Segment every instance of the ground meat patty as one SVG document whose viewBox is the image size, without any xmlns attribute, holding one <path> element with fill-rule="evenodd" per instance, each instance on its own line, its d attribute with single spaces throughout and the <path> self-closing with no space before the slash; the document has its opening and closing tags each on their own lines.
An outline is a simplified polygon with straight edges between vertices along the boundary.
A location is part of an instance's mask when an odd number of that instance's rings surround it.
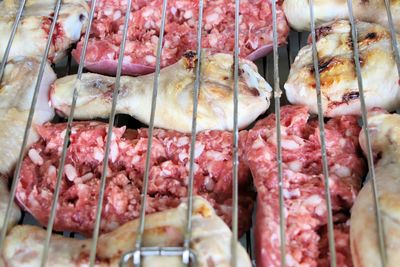
<svg viewBox="0 0 400 267">
<path fill-rule="evenodd" d="M 93 229 L 101 175 L 108 125 L 100 122 L 73 123 L 54 227 L 55 230 L 78 232 L 89 235 Z M 108 232 L 120 225 L 139 216 L 141 193 L 148 139 L 147 129 L 127 130 L 123 128 L 113 128 L 112 140 L 102 216 L 101 231 Z M 18 202 L 42 224 L 46 226 L 52 201 L 66 124 L 47 124 L 36 129 L 42 138 L 30 148 L 24 160 L 16 195 Z M 178 206 L 187 196 L 190 139 L 187 135 L 173 131 L 155 130 L 152 147 L 147 214 Z M 195 176 L 194 193 L 206 197 L 227 224 L 231 225 L 232 163 L 232 133 L 220 131 L 206 131 L 198 134 L 196 144 Z M 240 232 L 242 233 L 249 228 L 251 222 L 252 202 L 252 194 L 248 190 L 250 181 L 248 168 L 241 163 L 239 170 L 239 183 L 242 190 L 240 201 Z"/>
<path fill-rule="evenodd" d="M 161 22 L 163 0 L 133 0 L 125 52 L 123 73 L 128 74 L 145 74 L 153 71 L 156 61 L 156 53 Z M 96 10 L 86 56 L 86 65 L 90 70 L 107 74 L 115 74 L 127 4 L 127 1 L 117 0 L 98 0 L 96 6 Z M 196 50 L 197 38 L 198 0 L 168 0 L 167 16 L 161 65 L 166 66 L 175 63 L 187 50 Z M 270 1 L 258 0 L 242 0 L 240 4 L 240 56 L 253 60 L 264 55 L 272 49 L 272 13 Z M 231 0 L 212 0 L 204 1 L 203 22 L 203 31 L 202 46 L 214 52 L 232 52 L 234 45 L 234 20 L 235 2 Z M 284 43 L 289 31 L 287 23 L 280 4 L 277 4 L 277 14 L 279 43 Z M 74 53 L 74 58 L 78 60 L 82 49 L 83 41 L 82 39 Z"/>
<path fill-rule="evenodd" d="M 328 242 L 326 233 L 327 216 L 322 169 L 320 143 L 318 123 L 315 119 L 308 121 L 309 117 L 307 108 L 299 106 L 286 106 L 281 108 L 283 175 L 284 183 L 284 206 L 286 214 L 286 254 L 287 266 L 329 266 Z M 258 199 L 255 234 L 258 266 L 280 266 L 279 215 L 279 197 L 276 152 L 276 138 L 275 115 L 273 114 L 258 122 L 253 129 L 247 132 L 242 132 L 242 148 L 245 152 L 245 160 L 251 169 L 258 194 Z M 330 187 L 334 220 L 336 248 L 338 262 L 338 266 L 351 266 L 348 225 L 349 211 L 361 186 L 361 179 L 365 172 L 365 164 L 359 153 L 358 140 L 359 128 L 356 117 L 348 116 L 342 116 L 328 121 L 325 125 L 328 165 L 329 163 Z"/>
</svg>

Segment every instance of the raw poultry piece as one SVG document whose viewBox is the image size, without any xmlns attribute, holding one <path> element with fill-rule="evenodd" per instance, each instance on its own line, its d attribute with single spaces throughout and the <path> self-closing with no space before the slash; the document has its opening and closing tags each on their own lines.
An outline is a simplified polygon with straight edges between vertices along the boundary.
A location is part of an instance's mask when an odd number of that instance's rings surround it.
<svg viewBox="0 0 400 267">
<path fill-rule="evenodd" d="M 387 13 L 384 0 L 352 0 L 353 9 L 353 13 L 356 19 L 362 21 L 376 23 L 378 23 L 386 27 L 388 27 Z M 314 0 L 314 16 L 317 27 L 318 26 L 324 23 L 332 21 L 336 19 L 348 19 L 349 14 L 347 0 Z M 283 9 L 290 26 L 297 31 L 309 31 L 311 26 L 310 23 L 310 13 L 309 0 L 285 0 L 283 4 Z M 395 29 L 399 31 L 400 29 L 400 2 L 393 0 L 388 2 L 391 6 L 392 17 L 393 17 Z"/>
<path fill-rule="evenodd" d="M 128 35 L 123 64 L 123 73 L 129 75 L 141 75 L 153 72 L 156 64 L 156 53 L 160 30 L 163 0 L 133 0 L 128 31 Z M 96 4 L 96 10 L 91 35 L 88 46 L 85 65 L 90 71 L 112 75 L 116 73 L 117 63 L 127 5 L 127 1 L 117 0 L 98 0 Z M 197 49 L 197 25 L 199 5 L 199 0 L 170 0 L 167 4 L 164 43 L 161 64 L 162 68 L 178 61 L 185 52 Z M 240 5 L 240 36 L 239 40 L 240 56 L 253 60 L 264 56 L 272 50 L 273 39 L 272 34 L 272 9 L 270 1 L 250 0 L 241 0 Z M 210 48 L 212 52 L 232 52 L 234 48 L 234 38 L 235 2 L 230 0 L 204 0 L 202 38 L 202 48 Z M 282 10 L 281 4 L 277 3 L 277 12 L 278 40 L 279 44 L 285 43 L 289 28 Z M 74 58 L 78 60 L 82 51 L 83 39 L 73 52 Z"/>
<path fill-rule="evenodd" d="M 11 59 L 17 56 L 43 56 L 53 17 L 56 0 L 28 0 L 25 5 L 24 12 L 18 27 L 8 59 Z M 63 0 L 53 37 L 50 51 L 48 57 L 51 61 L 55 62 L 64 56 L 68 48 L 80 39 L 82 33 L 85 32 L 88 22 L 88 7 L 86 1 L 82 0 Z M 16 0 L 5 0 L 0 3 L 0 62 L 4 55 L 19 6 L 20 1 Z"/>
<path fill-rule="evenodd" d="M 321 148 L 319 136 L 318 121 L 309 117 L 307 108 L 302 106 L 285 106 L 281 108 L 283 188 L 286 240 L 286 262 L 288 267 L 301 266 L 329 266 L 329 250 L 327 232 L 327 208 L 325 198 L 325 186 L 322 167 Z M 258 196 L 255 230 L 255 246 L 257 266 L 261 267 L 272 266 L 281 266 L 280 243 L 280 228 L 278 174 L 278 165 L 276 157 L 276 138 L 275 115 L 271 114 L 266 118 L 257 122 L 254 128 L 246 132 L 241 132 L 241 147 L 244 152 L 244 162 L 248 164 L 252 173 Z M 344 116 L 329 120 L 325 125 L 327 156 L 329 171 L 329 181 L 332 204 L 337 266 L 352 266 L 351 261 L 349 235 L 349 211 L 361 186 L 361 180 L 365 172 L 365 165 L 361 156 L 358 152 L 358 136 L 360 129 L 355 116 Z"/>
<path fill-rule="evenodd" d="M 88 235 L 93 229 L 97 204 L 108 125 L 100 122 L 81 122 L 73 124 L 66 160 L 54 228 L 54 230 L 79 232 Z M 108 232 L 129 221 L 139 217 L 141 192 L 143 182 L 149 129 L 127 130 L 123 127 L 113 130 L 103 208 L 101 231 Z M 57 172 L 59 164 L 66 124 L 46 124 L 36 129 L 42 138 L 31 147 L 24 161 L 16 195 L 18 202 L 42 224 L 46 225 L 49 217 L 50 207 L 53 200 Z M 172 131 L 156 129 L 153 138 L 148 192 L 147 213 L 153 213 L 178 206 L 187 196 L 188 186 L 190 135 Z M 194 173 L 194 194 L 202 196 L 208 200 L 227 224 L 231 226 L 232 192 L 232 133 L 221 131 L 205 131 L 197 134 Z M 241 188 L 239 202 L 240 218 L 239 225 L 241 234 L 250 228 L 253 197 L 249 190 L 250 180 L 248 168 L 242 163 L 239 168 L 239 184 Z"/>
<path fill-rule="evenodd" d="M 197 121 L 197 131 L 210 129 L 225 130 L 233 130 L 233 56 L 226 54 L 213 54 L 203 53 Z M 162 70 L 160 76 L 155 119 L 155 126 L 185 132 L 191 132 L 192 123 L 193 95 L 195 76 L 195 69 L 197 58 L 193 52 L 189 52 L 177 63 Z M 272 89 L 258 72 L 256 67 L 251 61 L 241 60 L 239 68 L 239 111 L 238 124 L 239 128 L 245 128 L 269 107 Z M 82 80 L 78 85 L 79 93 L 74 117 L 80 119 L 108 118 L 111 110 L 112 94 L 115 84 L 115 78 L 89 73 L 82 75 Z M 121 84 L 117 107 L 117 113 L 123 113 L 128 114 L 149 125 L 151 108 L 154 74 L 140 77 L 131 77 L 125 76 L 121 78 Z M 51 95 L 52 105 L 65 116 L 69 116 L 73 93 L 76 82 L 76 74 L 59 79 L 54 83 Z"/>
<path fill-rule="evenodd" d="M 232 234 L 229 228 L 217 215 L 209 203 L 201 197 L 194 197 L 193 226 L 191 248 L 197 257 L 197 266 L 202 267 L 212 266 L 226 267 L 231 266 L 231 240 Z M 2 254 L 8 267 L 33 266 L 38 266 L 40 263 L 46 231 L 38 227 L 25 225 L 15 227 L 6 238 L 5 247 Z M 176 208 L 163 211 L 146 216 L 146 221 L 143 239 L 143 246 L 182 246 L 186 223 L 186 203 L 182 203 Z M 123 254 L 134 249 L 138 220 L 134 220 L 127 223 L 112 232 L 100 236 L 97 244 L 96 266 L 118 266 L 119 261 Z M 53 235 L 49 250 L 48 266 L 61 267 L 85 266 L 89 264 L 89 256 L 92 239 L 79 240 Z M 181 257 L 143 257 L 141 266 L 167 266 L 171 267 L 178 266 L 183 266 Z M 237 266 L 244 267 L 250 267 L 251 263 L 249 257 L 243 247 L 238 242 L 237 247 Z"/>
<path fill-rule="evenodd" d="M 6 67 L 4 75 L 0 85 L 0 127 L 2 128 L 0 132 L 0 174 L 6 175 L 10 175 L 15 165 L 19 155 L 28 116 L 35 88 L 40 66 L 40 58 L 30 57 L 18 57 L 9 61 Z M 46 65 L 39 92 L 33 120 L 33 124 L 42 124 L 52 119 L 54 115 L 54 110 L 50 107 L 48 98 L 50 85 L 56 80 L 56 76 L 48 63 Z M 38 139 L 34 129 L 29 136 L 28 145 L 30 145 Z"/>
<path fill-rule="evenodd" d="M 6 179 L 4 178 L 10 176 L 18 159 L 22 143 L 24 133 L 37 77 L 39 71 L 40 61 L 38 58 L 22 57 L 18 57 L 8 62 L 0 87 L 0 191 L 0 227 L 2 229 L 9 196 Z M 55 112 L 50 107 L 48 101 L 48 97 L 50 85 L 57 77 L 48 64 L 46 66 L 39 92 L 35 115 L 32 122 L 36 124 L 41 124 L 53 118 Z M 20 216 L 20 211 L 14 204 L 9 226 L 10 227 L 16 223 Z M 36 141 L 38 137 L 34 129 L 32 129 L 28 139 L 28 146 Z"/>
<path fill-rule="evenodd" d="M 321 93 L 324 116 L 331 117 L 346 115 L 361 115 L 360 95 L 358 87 L 357 78 L 353 55 L 353 45 L 351 35 L 351 27 L 348 21 L 343 20 L 325 24 L 316 30 L 317 38 L 318 61 L 321 83 Z M 400 106 L 400 89 L 398 72 L 392 50 L 390 34 L 385 28 L 376 24 L 358 22 L 357 25 L 361 70 L 366 105 L 368 109 L 378 107 L 391 111 Z M 312 55 L 312 45 L 310 44 L 300 50 L 293 64 L 285 87 L 288 100 L 293 104 L 306 105 L 312 113 L 317 113 L 317 106 L 316 85 Z M 397 38 L 400 43 L 400 38 Z"/>
<path fill-rule="evenodd" d="M 375 170 L 378 196 L 384 232 L 384 236 L 387 259 L 386 267 L 395 267 L 399 266 L 400 258 L 400 187 L 399 181 L 400 165 L 400 152 L 399 148 L 400 144 L 400 116 L 396 114 L 388 114 L 378 111 L 374 111 L 369 114 L 369 126 L 372 148 L 375 159 Z M 372 192 L 371 180 L 370 179 L 360 192 L 352 209 L 350 239 L 351 237 L 351 250 L 355 267 L 381 267 L 380 255 L 378 241 L 377 227 L 375 219 L 374 200 Z M 364 132 L 360 132 L 360 143 L 366 155 L 367 152 Z"/>
</svg>

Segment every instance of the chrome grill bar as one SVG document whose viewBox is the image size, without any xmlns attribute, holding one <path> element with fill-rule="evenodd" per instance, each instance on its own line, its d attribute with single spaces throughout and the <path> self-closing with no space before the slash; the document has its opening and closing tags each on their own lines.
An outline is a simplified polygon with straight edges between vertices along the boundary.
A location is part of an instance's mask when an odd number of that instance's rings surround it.
<svg viewBox="0 0 400 267">
<path fill-rule="evenodd" d="M 311 29 L 312 45 L 312 53 L 316 86 L 317 105 L 318 111 L 318 117 L 320 137 L 321 143 L 322 163 L 324 180 L 325 196 L 327 208 L 328 226 L 328 233 L 330 260 L 330 267 L 336 267 L 337 262 L 336 255 L 334 233 L 333 222 L 332 207 L 330 191 L 329 186 L 329 170 L 327 156 L 326 141 L 324 125 L 324 116 L 322 104 L 321 93 L 321 86 L 319 69 L 318 58 L 318 54 L 316 42 L 316 37 L 314 15 L 314 0 L 309 0 L 310 16 Z"/>
<path fill-rule="evenodd" d="M 135 242 L 135 251 L 133 257 L 133 262 L 135 266 L 140 266 L 141 264 L 142 242 L 145 225 L 145 215 L 147 199 L 148 186 L 150 167 L 150 158 L 151 154 L 153 133 L 158 90 L 161 65 L 161 60 L 165 27 L 166 17 L 166 12 L 168 0 L 163 0 L 162 11 L 162 18 L 161 22 L 160 33 L 157 49 L 156 68 L 154 76 L 154 80 L 153 89 L 151 109 L 150 122 L 148 134 L 148 140 L 146 157 L 144 178 L 142 191 L 141 198 L 141 205 L 139 223 L 138 230 Z"/>
<path fill-rule="evenodd" d="M 95 10 L 97 0 L 92 0 L 88 26 L 85 35 L 84 42 L 79 64 L 77 76 L 77 80 L 75 84 L 74 89 L 71 107 L 70 113 L 68 119 L 61 155 L 57 176 L 57 179 L 53 196 L 54 196 L 52 204 L 49 218 L 47 228 L 46 237 L 43 250 L 41 262 L 42 267 L 46 266 L 47 261 L 50 242 L 51 239 L 58 201 L 62 178 L 63 176 L 66 157 L 70 135 L 73 120 L 74 116 L 77 99 L 78 97 L 77 82 L 81 80 L 84 66 L 84 60 L 86 56 L 86 52 L 90 33 L 91 26 L 93 21 Z"/>
<path fill-rule="evenodd" d="M 234 93 L 233 102 L 234 106 L 233 113 L 233 171 L 232 183 L 233 185 L 232 192 L 232 200 L 233 204 L 232 213 L 232 229 L 231 252 L 232 256 L 231 261 L 231 267 L 237 267 L 237 253 L 238 231 L 238 169 L 239 165 L 238 154 L 238 143 L 239 139 L 238 122 L 238 86 L 239 64 L 239 22 L 240 0 L 235 0 L 235 17 L 234 50 Z"/>
<path fill-rule="evenodd" d="M 20 3 L 20 6 L 16 15 L 16 16 L 12 29 L 7 45 L 6 49 L 4 53 L 2 61 L 0 67 L 0 81 L 1 83 L 4 73 L 5 69 L 8 59 L 9 54 L 11 50 L 11 48 L 20 20 L 21 20 L 23 11 L 26 4 L 26 0 L 22 0 Z"/>
<path fill-rule="evenodd" d="M 48 56 L 52 42 L 53 37 L 59 14 L 61 8 L 62 0 L 57 0 L 55 7 L 53 18 L 47 40 L 46 44 L 45 51 L 42 57 L 38 77 L 36 82 L 28 117 L 25 129 L 22 143 L 16 168 L 14 173 L 13 180 L 10 192 L 10 195 L 5 216 L 3 223 L 3 227 L 1 232 L 0 245 L 0 251 L 2 251 L 5 239 L 10 217 L 12 211 L 12 207 L 16 192 L 16 190 L 20 177 L 20 173 L 23 161 L 24 155 L 24 151 L 27 144 L 31 128 L 40 87 L 43 78 L 44 72 L 46 65 Z"/>
<path fill-rule="evenodd" d="M 358 87 L 360 96 L 362 116 L 363 125 L 367 146 L 367 155 L 369 174 L 371 182 L 374 202 L 375 220 L 377 226 L 378 242 L 380 254 L 381 261 L 382 267 L 386 266 L 386 252 L 384 236 L 384 232 L 379 202 L 378 195 L 378 191 L 376 181 L 375 169 L 374 166 L 373 155 L 369 133 L 367 110 L 364 93 L 363 82 L 362 78 L 360 60 L 358 42 L 358 34 L 356 26 L 356 22 L 353 13 L 352 0 L 347 0 L 347 3 L 349 12 L 349 16 L 351 27 L 351 32 L 353 44 L 354 54 L 355 70 L 356 68 Z"/>
<path fill-rule="evenodd" d="M 107 134 L 106 147 L 103 162 L 103 169 L 100 184 L 100 191 L 97 205 L 96 220 L 93 232 L 92 239 L 89 262 L 89 266 L 93 267 L 95 263 L 96 256 L 97 244 L 99 236 L 101 217 L 105 189 L 108 166 L 108 162 L 110 150 L 111 143 L 113 134 L 112 132 L 114 125 L 117 104 L 120 87 L 120 81 L 122 73 L 122 67 L 129 24 L 130 13 L 131 13 L 132 0 L 128 0 L 127 5 L 124 24 L 121 43 L 119 53 L 116 76 L 115 87 L 113 91 L 111 112 L 109 120 L 108 130 Z"/>
<path fill-rule="evenodd" d="M 202 56 L 201 52 L 202 34 L 203 7 L 203 0 L 199 0 L 199 12 L 197 30 L 197 58 L 195 74 L 195 80 L 193 94 L 193 101 L 192 124 L 190 155 L 189 170 L 188 193 L 187 222 L 185 236 L 184 240 L 184 244 L 185 251 L 183 255 L 183 260 L 184 264 L 189 265 L 190 260 L 189 256 L 190 250 L 190 245 L 192 230 L 192 223 L 193 201 L 194 170 L 195 146 L 196 142 L 197 122 L 198 99 L 199 91 L 201 80 L 201 62 Z"/>
<path fill-rule="evenodd" d="M 391 36 L 392 46 L 393 51 L 395 58 L 397 66 L 398 74 L 400 78 L 400 58 L 398 44 L 396 33 L 393 22 L 392 14 L 391 9 L 391 5 L 389 1 L 390 0 L 384 0 L 386 10 L 388 19 L 388 23 Z"/>
<path fill-rule="evenodd" d="M 276 1 L 272 1 L 272 11 L 273 33 L 273 49 L 274 89 L 275 112 L 276 120 L 276 129 L 277 153 L 276 158 L 278 165 L 278 179 L 279 201 L 279 210 L 280 218 L 279 222 L 280 228 L 280 243 L 281 265 L 282 267 L 286 267 L 286 228 L 285 213 L 283 191 L 283 176 L 282 159 L 281 124 L 280 101 L 282 94 L 280 86 L 279 67 L 278 42 L 277 22 Z"/>
</svg>

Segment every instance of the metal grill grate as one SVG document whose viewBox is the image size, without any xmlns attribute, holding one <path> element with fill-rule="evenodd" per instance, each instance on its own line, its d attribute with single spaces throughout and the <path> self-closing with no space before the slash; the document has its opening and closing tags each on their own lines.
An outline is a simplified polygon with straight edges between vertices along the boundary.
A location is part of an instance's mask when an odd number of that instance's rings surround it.
<svg viewBox="0 0 400 267">
<path fill-rule="evenodd" d="M 150 153 L 147 153 L 143 189 L 141 200 L 140 223 L 135 244 L 135 250 L 124 255 L 121 259 L 121 266 L 131 260 L 135 266 L 140 266 L 142 257 L 151 255 L 170 256 L 181 256 L 184 264 L 196 266 L 196 255 L 189 249 L 192 228 L 191 221 L 193 202 L 194 156 L 195 146 L 198 94 L 200 86 L 201 68 L 201 30 L 197 30 L 197 51 L 198 59 L 196 69 L 196 78 L 193 93 L 192 140 L 191 144 L 187 220 L 183 247 L 142 247 L 142 238 L 145 222 L 145 211 L 150 163 Z M 272 0 L 273 46 L 273 54 L 266 57 L 257 63 L 267 81 L 273 81 L 274 95 L 274 102 L 269 111 L 274 110 L 276 115 L 277 141 L 277 154 L 279 185 L 280 227 L 281 251 L 281 260 L 282 266 L 286 266 L 285 253 L 285 233 L 284 206 L 282 174 L 282 153 L 280 121 L 280 112 L 281 102 L 286 102 L 285 98 L 281 99 L 282 94 L 280 81 L 286 79 L 289 68 L 297 52 L 305 42 L 306 34 L 291 33 L 286 48 L 278 48 L 276 8 L 276 3 Z M 382 223 L 380 213 L 371 145 L 369 137 L 367 116 L 357 41 L 357 31 L 352 9 L 352 1 L 348 0 L 356 70 L 361 101 L 362 117 L 367 144 L 369 174 L 372 181 L 373 194 L 382 266 L 385 266 L 386 254 Z M 233 0 L 235 4 L 235 39 L 234 60 L 234 88 L 233 173 L 233 210 L 232 266 L 236 266 L 236 247 L 238 227 L 238 117 L 238 86 L 239 24 L 240 0 Z M 37 98 L 58 15 L 62 4 L 62 0 L 57 0 L 45 52 L 43 56 L 36 84 L 20 153 L 12 184 L 10 197 L 2 229 L 7 229 L 11 213 L 11 205 L 14 200 L 23 158 L 23 152 L 29 136 Z M 78 90 L 75 85 L 71 110 L 67 125 L 56 185 L 42 258 L 40 266 L 46 266 L 49 246 L 51 239 L 62 175 L 65 162 L 69 136 L 78 94 Z M 157 51 L 157 60 L 152 100 L 148 147 L 147 151 L 151 150 L 159 78 L 163 39 L 166 17 L 167 0 L 163 0 L 162 9 L 162 19 Z M 108 157 L 110 149 L 111 135 L 107 135 L 106 149 L 104 160 L 100 191 L 90 256 L 90 266 L 94 266 L 100 223 L 102 205 L 105 187 L 105 179 L 107 172 Z M 111 116 L 109 122 L 109 133 L 120 117 L 115 115 L 122 69 L 122 63 L 128 29 L 130 11 L 126 13 L 116 78 L 116 85 L 113 92 Z M 318 112 L 324 180 L 326 185 L 329 178 L 325 140 L 323 113 L 321 101 L 320 79 L 319 70 L 315 72 L 318 107 Z M 325 186 L 325 194 L 328 211 L 328 231 L 331 266 L 336 266 L 336 261 L 332 213 L 329 188 Z M 12 30 L 3 61 L 0 67 L 0 80 L 2 79 L 8 55 L 27 0 L 22 0 Z M 388 18 L 392 40 L 392 45 L 400 75 L 400 59 L 397 42 L 393 25 L 390 4 L 388 0 L 384 0 Z M 314 0 L 309 0 L 310 8 L 312 46 L 314 69 L 318 70 L 318 54 L 316 44 L 316 37 L 314 19 Z M 84 61 L 89 38 L 89 30 L 85 33 L 83 48 L 77 72 L 77 82 L 81 79 L 84 68 Z M 71 55 L 66 62 L 59 63 L 55 68 L 63 73 L 75 73 L 76 66 L 71 64 Z M 252 238 L 251 231 L 246 234 L 245 242 L 250 256 L 254 254 L 252 250 Z M 202 29 L 203 0 L 199 0 L 199 12 L 198 29 Z M 97 1 L 93 0 L 89 18 L 89 29 L 93 20 Z M 7 231 L 1 231 L 0 250 L 2 250 Z M 25 213 L 20 223 L 31 222 L 32 218 Z M 76 237 L 73 233 L 65 232 L 63 236 Z M 131 8 L 132 0 L 128 0 L 127 11 Z"/>
</svg>

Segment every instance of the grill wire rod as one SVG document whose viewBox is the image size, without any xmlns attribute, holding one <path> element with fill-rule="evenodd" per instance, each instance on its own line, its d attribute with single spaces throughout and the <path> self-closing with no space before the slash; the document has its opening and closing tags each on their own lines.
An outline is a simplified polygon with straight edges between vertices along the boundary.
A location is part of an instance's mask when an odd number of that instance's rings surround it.
<svg viewBox="0 0 400 267">
<path fill-rule="evenodd" d="M 356 23 L 353 13 L 352 0 L 347 0 L 351 30 L 352 40 L 354 52 L 354 58 L 355 66 L 357 77 L 358 86 L 360 97 L 364 134 L 366 139 L 367 147 L 367 158 L 370 177 L 372 187 L 372 191 L 374 203 L 375 221 L 377 227 L 378 243 L 382 267 L 386 267 L 386 252 L 384 236 L 384 232 L 378 196 L 378 191 L 376 182 L 376 178 L 374 165 L 372 148 L 369 133 L 367 110 L 364 93 L 363 83 L 361 71 L 360 59 L 358 43 L 358 34 L 357 30 Z"/>
<path fill-rule="evenodd" d="M 195 150 L 197 126 L 197 119 L 198 103 L 199 91 L 201 80 L 201 67 L 202 51 L 201 47 L 202 39 L 202 31 L 203 9 L 203 0 L 199 0 L 199 13 L 197 29 L 197 49 L 196 54 L 197 58 L 195 74 L 195 80 L 193 94 L 193 101 L 192 124 L 191 141 L 190 152 L 189 171 L 188 194 L 187 221 L 185 236 L 183 245 L 185 249 L 184 253 L 182 256 L 183 263 L 188 266 L 190 262 L 190 244 L 192 232 L 192 224 L 193 202 L 194 169 Z"/>
<path fill-rule="evenodd" d="M 39 91 L 43 77 L 47 62 L 48 55 L 50 50 L 57 21 L 61 7 L 62 0 L 57 0 L 55 7 L 53 18 L 49 32 L 48 38 L 46 44 L 44 53 L 41 59 L 41 62 L 39 70 L 38 78 L 37 78 L 31 104 L 25 129 L 18 160 L 16 166 L 13 178 L 11 187 L 9 200 L 7 206 L 6 212 L 3 223 L 0 240 L 0 251 L 3 251 L 4 242 L 6 237 L 9 221 L 11 214 L 17 186 L 19 182 L 25 148 L 27 144 L 32 124 Z M 10 38 L 7 46 L 9 46 L 12 41 Z"/>
<path fill-rule="evenodd" d="M 281 267 L 286 267 L 286 231 L 285 210 L 284 206 L 283 185 L 284 184 L 283 179 L 282 154 L 281 126 L 281 114 L 280 109 L 281 103 L 280 101 L 282 93 L 280 86 L 279 67 L 278 41 L 277 22 L 276 1 L 272 1 L 272 12 L 273 34 L 273 59 L 274 67 L 273 65 L 274 75 L 274 94 L 276 122 L 276 129 L 277 153 L 276 158 L 278 165 L 278 179 L 279 201 L 279 209 L 280 241 Z"/>
<path fill-rule="evenodd" d="M 189 179 L 189 191 L 187 217 L 187 225 L 183 247 L 142 247 L 142 239 L 144 230 L 147 187 L 149 177 L 150 159 L 158 85 L 161 66 L 162 47 L 165 25 L 167 4 L 168 0 L 164 0 L 163 5 L 161 26 L 157 52 L 157 59 L 154 83 L 148 146 L 146 158 L 146 169 L 141 204 L 140 222 L 135 251 L 125 253 L 121 258 L 120 267 L 132 260 L 136 266 L 140 266 L 142 256 L 182 256 L 183 262 L 195 266 L 197 261 L 195 253 L 190 249 L 191 225 L 193 202 L 194 157 L 195 147 L 197 109 L 201 72 L 201 42 L 203 7 L 203 0 L 199 0 L 199 9 L 196 76 L 193 94 L 192 136 Z M 347 0 L 354 50 L 355 66 L 360 94 L 362 116 L 368 151 L 367 155 L 369 171 L 371 178 L 380 254 L 382 266 L 386 266 L 386 253 L 383 226 L 381 219 L 370 137 L 369 136 L 367 113 L 364 95 L 357 39 L 357 30 L 353 14 L 351 0 Z M 238 112 L 238 78 L 239 56 L 239 14 L 240 0 L 235 0 L 235 36 L 234 59 L 234 85 L 233 175 L 232 244 L 232 267 L 237 265 L 236 252 L 238 227 L 237 223 L 238 213 L 238 128 L 237 124 Z M 273 22 L 274 90 L 277 133 L 277 153 L 279 188 L 281 259 L 282 266 L 286 266 L 285 253 L 285 232 L 282 165 L 282 153 L 280 133 L 280 103 L 281 91 L 279 87 L 278 40 L 276 10 L 276 2 L 272 1 Z M 55 7 L 53 18 L 33 95 L 18 161 L 16 167 L 10 192 L 10 196 L 3 224 L 3 229 L 7 228 L 11 214 L 11 209 L 15 196 L 25 149 L 32 124 L 39 89 L 41 84 L 57 21 L 63 0 L 58 0 Z M 316 40 L 314 16 L 314 0 L 309 0 L 310 7 L 312 47 L 316 83 L 323 168 L 325 182 L 326 198 L 328 209 L 328 230 L 331 266 L 336 266 L 336 259 L 334 243 L 332 211 L 328 184 L 329 180 L 321 99 L 320 76 L 318 70 L 318 53 L 316 45 Z M 57 204 L 58 195 L 67 151 L 67 146 L 73 120 L 76 103 L 78 96 L 78 84 L 82 77 L 84 63 L 91 27 L 95 12 L 96 0 L 93 0 L 89 17 L 89 24 L 85 37 L 73 97 L 70 114 L 67 125 L 57 181 L 41 263 L 41 267 L 46 266 L 47 257 Z M 96 224 L 93 234 L 93 239 L 90 256 L 90 266 L 94 266 L 95 257 L 100 225 L 102 204 L 104 193 L 108 159 L 118 97 L 123 58 L 127 36 L 131 4 L 129 0 L 126 14 L 122 41 L 119 54 L 115 88 L 113 94 L 113 104 L 109 124 L 100 193 L 96 216 Z M 26 0 L 22 0 L 18 9 L 6 49 L 0 67 L 0 81 L 2 80 L 10 50 L 22 16 Z M 393 51 L 400 76 L 400 58 L 389 0 L 384 0 L 388 18 Z M 3 248 L 6 235 L 5 229 L 1 233 L 0 246 L 0 252 Z"/>
<path fill-rule="evenodd" d="M 91 246 L 89 262 L 91 267 L 93 267 L 95 263 L 97 246 L 97 242 L 99 237 L 100 231 L 100 226 L 101 216 L 105 190 L 106 180 L 108 168 L 108 162 L 113 133 L 112 131 L 114 126 L 116 111 L 117 102 L 120 89 L 120 81 L 122 73 L 122 64 L 124 56 L 126 42 L 129 24 L 130 12 L 132 4 L 132 0 L 128 0 L 127 5 L 124 24 L 123 31 L 123 36 L 121 42 L 119 53 L 116 76 L 115 87 L 113 91 L 111 112 L 109 120 L 108 130 L 107 134 L 106 147 L 103 162 L 103 172 L 101 177 L 100 186 L 100 190 L 98 202 L 97 207 L 95 227 L 94 227 Z"/>
<path fill-rule="evenodd" d="M 238 94 L 239 90 L 238 87 L 239 65 L 239 36 L 240 4 L 240 0 L 235 0 L 235 25 L 234 32 L 235 30 L 234 39 L 234 82 L 233 113 L 233 154 L 232 165 L 233 169 L 232 182 L 232 200 L 233 204 L 232 213 L 232 228 L 231 251 L 231 267 L 237 267 L 237 253 L 238 231 L 238 170 L 239 166 L 238 151 L 238 142 L 239 138 L 238 121 Z"/>
<path fill-rule="evenodd" d="M 158 41 L 156 63 L 156 68 L 154 76 L 153 90 L 152 99 L 150 121 L 148 135 L 147 153 L 146 154 L 145 169 L 143 185 L 141 197 L 141 204 L 139 222 L 135 243 L 135 250 L 133 256 L 133 263 L 135 267 L 141 267 L 141 257 L 143 249 L 142 247 L 143 237 L 145 225 L 145 220 L 147 201 L 148 184 L 149 180 L 150 166 L 150 161 L 153 135 L 155 114 L 156 108 L 159 80 L 161 65 L 161 60 L 166 19 L 166 12 L 168 0 L 163 0 L 162 11 L 162 15 L 160 31 L 160 36 Z"/>
<path fill-rule="evenodd" d="M 400 58 L 398 44 L 396 33 L 396 30 L 395 32 L 393 21 L 391 9 L 391 5 L 388 0 L 384 0 L 386 10 L 387 14 L 389 28 L 391 36 L 392 46 L 393 51 L 395 58 L 398 72 L 399 78 L 400 76 Z"/>
<path fill-rule="evenodd" d="M 316 91 L 318 114 L 319 129 L 321 144 L 322 162 L 324 181 L 325 197 L 327 209 L 328 225 L 328 235 L 330 258 L 330 267 L 336 267 L 336 255 L 334 233 L 333 221 L 332 208 L 331 198 L 329 186 L 329 171 L 327 155 L 326 143 L 326 139 L 324 125 L 324 120 L 322 104 L 321 91 L 321 86 L 319 69 L 318 58 L 318 54 L 316 42 L 316 37 L 314 15 L 314 0 L 309 0 L 310 13 L 310 17 L 312 44 L 312 53 L 316 86 Z"/>
<path fill-rule="evenodd" d="M 20 4 L 12 29 L 6 49 L 4 53 L 2 61 L 0 67 L 0 83 L 1 83 L 4 73 L 6 64 L 7 64 L 9 54 L 11 50 L 11 48 L 20 20 L 21 20 L 23 11 L 26 4 L 26 0 L 22 0 L 22 2 Z"/>
<path fill-rule="evenodd" d="M 61 155 L 58 173 L 57 174 L 57 179 L 53 196 L 54 195 L 47 227 L 46 237 L 43 250 L 41 262 L 41 267 L 46 266 L 50 241 L 52 234 L 58 201 L 62 178 L 64 171 L 66 157 L 72 124 L 76 105 L 78 96 L 77 82 L 81 80 L 84 66 L 84 61 L 86 54 L 87 47 L 90 34 L 91 25 L 94 17 L 94 13 L 97 0 L 92 0 L 91 4 L 91 8 L 89 16 L 89 21 L 87 29 L 84 40 L 83 48 L 80 59 L 77 76 L 77 79 L 74 86 L 73 96 L 72 100 L 70 113 L 68 119 Z"/>
</svg>

